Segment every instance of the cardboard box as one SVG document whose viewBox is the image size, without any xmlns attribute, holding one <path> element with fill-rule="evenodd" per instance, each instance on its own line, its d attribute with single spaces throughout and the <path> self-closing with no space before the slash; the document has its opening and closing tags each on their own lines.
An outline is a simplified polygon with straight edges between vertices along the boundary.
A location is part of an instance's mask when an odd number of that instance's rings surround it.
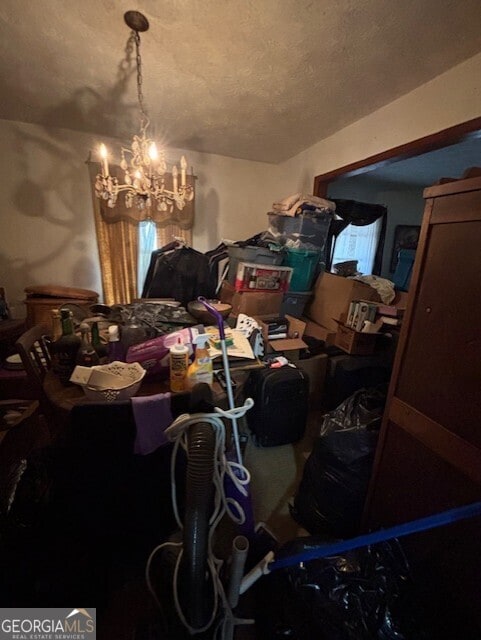
<svg viewBox="0 0 481 640">
<path fill-rule="evenodd" d="M 319 276 L 315 284 L 314 291 L 314 297 L 307 306 L 305 313 L 306 317 L 329 330 L 337 332 L 337 321 L 341 319 L 341 314 L 347 310 L 352 300 L 359 300 L 380 301 L 377 291 L 365 283 L 325 272 Z"/>
<path fill-rule="evenodd" d="M 258 317 L 262 318 L 279 315 L 284 295 L 282 292 L 236 292 L 234 286 L 225 280 L 222 284 L 220 294 L 220 300 L 225 303 L 233 305 L 231 315 L 235 317 L 242 313 L 252 317 Z"/>
<path fill-rule="evenodd" d="M 369 355 L 374 352 L 377 334 L 363 333 L 357 331 L 340 323 L 338 325 L 334 344 L 348 354 L 357 355 Z"/>
<path fill-rule="evenodd" d="M 286 315 L 285 317 L 288 322 L 288 337 L 283 339 L 269 340 L 268 337 L 267 325 L 260 316 L 255 318 L 260 324 L 265 344 L 269 347 L 268 352 L 280 355 L 285 355 L 288 359 L 293 360 L 299 359 L 300 351 L 307 348 L 307 344 L 302 339 L 305 328 L 305 322 L 292 316 Z"/>
<path fill-rule="evenodd" d="M 334 345 L 336 331 L 332 331 L 321 325 L 304 317 L 302 319 L 306 324 L 304 332 L 304 336 L 315 338 L 324 341 L 327 346 L 331 346 Z"/>
<path fill-rule="evenodd" d="M 293 363 L 300 369 L 307 374 L 309 381 L 309 403 L 312 408 L 321 408 L 324 390 L 324 386 L 327 369 L 328 358 L 327 354 L 323 354 L 319 354 L 306 359 L 292 360 Z"/>
</svg>

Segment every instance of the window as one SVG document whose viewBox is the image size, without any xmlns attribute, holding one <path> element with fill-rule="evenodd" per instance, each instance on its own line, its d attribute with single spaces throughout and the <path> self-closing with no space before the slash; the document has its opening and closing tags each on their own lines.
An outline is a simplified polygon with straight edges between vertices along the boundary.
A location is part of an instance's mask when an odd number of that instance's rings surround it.
<svg viewBox="0 0 481 640">
<path fill-rule="evenodd" d="M 375 256 L 382 225 L 382 219 L 380 218 L 371 224 L 363 226 L 348 225 L 339 235 L 336 241 L 332 263 L 333 265 L 339 262 L 354 260 L 358 260 L 357 270 L 361 273 L 367 275 L 372 274 Z"/>
<path fill-rule="evenodd" d="M 143 289 L 145 278 L 150 262 L 152 252 L 158 248 L 157 243 L 157 233 L 155 223 L 151 220 L 146 220 L 139 223 L 138 228 L 138 268 L 137 289 L 140 295 Z"/>
</svg>

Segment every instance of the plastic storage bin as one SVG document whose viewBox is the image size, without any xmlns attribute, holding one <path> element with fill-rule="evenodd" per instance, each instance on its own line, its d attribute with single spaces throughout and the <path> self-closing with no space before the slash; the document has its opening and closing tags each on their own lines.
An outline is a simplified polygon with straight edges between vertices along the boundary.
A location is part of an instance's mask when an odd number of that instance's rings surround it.
<svg viewBox="0 0 481 640">
<path fill-rule="evenodd" d="M 284 294 L 284 295 L 280 313 L 281 316 L 289 315 L 296 318 L 300 318 L 303 314 L 308 301 L 313 292 L 309 291 L 300 292 L 290 291 Z"/>
<path fill-rule="evenodd" d="M 325 246 L 332 217 L 331 213 L 327 212 L 323 215 L 314 217 L 313 216 L 301 215 L 293 217 L 281 215 L 273 213 L 268 213 L 269 226 L 264 235 L 265 239 L 271 240 L 287 247 L 292 247 L 301 248 L 309 250 L 323 250 Z"/>
<path fill-rule="evenodd" d="M 304 249 L 298 249 L 288 248 L 285 253 L 284 264 L 293 268 L 293 273 L 291 278 L 290 287 L 290 291 L 299 291 L 304 292 L 311 289 L 314 279 L 317 274 L 317 267 L 321 257 L 321 251 L 312 251 Z"/>
<path fill-rule="evenodd" d="M 272 251 L 268 248 L 253 246 L 242 247 L 234 246 L 229 246 L 227 250 L 229 257 L 229 266 L 227 278 L 228 282 L 233 285 L 235 284 L 237 270 L 239 262 L 246 262 L 260 264 L 266 264 L 281 265 L 283 260 L 283 253 Z"/>
</svg>

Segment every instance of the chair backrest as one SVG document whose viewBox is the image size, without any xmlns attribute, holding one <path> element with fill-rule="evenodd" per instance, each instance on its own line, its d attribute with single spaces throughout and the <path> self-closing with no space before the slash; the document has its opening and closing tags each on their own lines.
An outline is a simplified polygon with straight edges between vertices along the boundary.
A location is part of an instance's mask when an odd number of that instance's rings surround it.
<svg viewBox="0 0 481 640">
<path fill-rule="evenodd" d="M 28 378 L 28 381 L 37 399 L 39 400 L 42 411 L 49 413 L 51 408 L 45 395 L 43 389 L 43 381 L 47 372 L 51 367 L 51 360 L 48 345 L 49 335 L 50 331 L 48 326 L 43 324 L 38 324 L 24 332 L 18 339 L 15 346 L 21 359 Z"/>
<path fill-rule="evenodd" d="M 1 406 L 4 411 L 11 403 L 11 409 L 18 410 L 21 414 L 14 424 L 5 431 L 1 432 L 0 449 L 0 515 L 5 516 L 8 511 L 15 494 L 16 487 L 26 467 L 25 461 L 34 450 L 48 446 L 50 442 L 50 435 L 47 427 L 39 413 L 39 403 L 35 401 L 29 402 L 23 401 L 22 407 L 20 401 L 6 401 Z"/>
</svg>

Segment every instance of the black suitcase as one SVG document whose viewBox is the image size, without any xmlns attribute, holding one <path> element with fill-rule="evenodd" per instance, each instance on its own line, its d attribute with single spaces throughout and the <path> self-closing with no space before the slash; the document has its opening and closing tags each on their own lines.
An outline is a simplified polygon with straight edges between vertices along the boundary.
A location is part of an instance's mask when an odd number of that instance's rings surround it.
<svg viewBox="0 0 481 640">
<path fill-rule="evenodd" d="M 258 446 L 266 447 L 282 445 L 298 441 L 303 437 L 307 421 L 309 384 L 307 375 L 299 369 L 287 366 L 280 368 L 268 368 L 252 372 L 245 386 L 246 397 L 251 397 L 255 404 L 246 414 L 248 426 L 253 435 L 254 443 Z"/>
</svg>

